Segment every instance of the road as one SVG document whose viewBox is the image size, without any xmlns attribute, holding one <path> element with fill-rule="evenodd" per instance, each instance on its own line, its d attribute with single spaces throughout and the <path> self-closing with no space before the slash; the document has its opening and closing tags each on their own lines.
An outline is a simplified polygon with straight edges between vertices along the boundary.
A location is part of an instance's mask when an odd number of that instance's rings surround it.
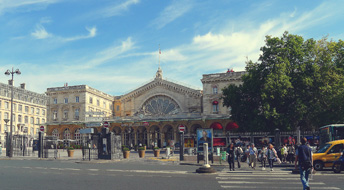
<svg viewBox="0 0 344 190">
<path fill-rule="evenodd" d="M 146 190 L 150 189 L 179 190 L 186 189 L 190 190 L 213 189 L 302 189 L 299 176 L 282 169 L 276 169 L 274 172 L 257 170 L 243 169 L 241 171 L 229 172 L 227 168 L 222 166 L 214 167 L 219 172 L 215 174 L 198 174 L 194 171 L 200 166 L 171 164 L 152 162 L 130 162 L 126 161 L 95 163 L 63 161 L 56 160 L 52 161 L 44 160 L 0 160 L 0 189 L 3 190 L 59 190 L 63 189 L 74 190 L 89 190 L 128 189 L 132 190 L 135 189 Z M 344 174 L 334 174 L 329 172 L 324 174 L 320 173 L 316 174 L 311 184 L 312 189 L 344 189 Z"/>
</svg>

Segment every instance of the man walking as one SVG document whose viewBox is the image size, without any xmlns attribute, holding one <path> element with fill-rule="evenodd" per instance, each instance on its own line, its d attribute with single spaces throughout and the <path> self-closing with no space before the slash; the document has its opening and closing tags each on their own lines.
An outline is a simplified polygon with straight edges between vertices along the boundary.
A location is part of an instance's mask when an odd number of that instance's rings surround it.
<svg viewBox="0 0 344 190">
<path fill-rule="evenodd" d="M 235 153 L 237 158 L 238 168 L 240 168 L 241 154 L 243 154 L 243 151 L 241 147 L 239 146 L 241 145 L 237 145 L 236 150 L 235 148 Z"/>
<path fill-rule="evenodd" d="M 301 180 L 303 187 L 304 190 L 310 190 L 309 183 L 309 178 L 310 171 L 311 173 L 313 169 L 312 162 L 313 164 L 312 152 L 310 147 L 306 145 L 307 140 L 306 138 L 302 138 L 301 141 L 302 145 L 298 147 L 297 152 L 296 150 L 295 167 L 296 170 L 297 166 L 297 162 L 299 163 L 300 175 Z"/>
<path fill-rule="evenodd" d="M 252 143 L 250 148 L 249 151 L 249 160 L 250 158 L 249 166 L 250 166 L 255 170 L 257 159 L 257 154 L 258 152 L 253 143 Z"/>
</svg>

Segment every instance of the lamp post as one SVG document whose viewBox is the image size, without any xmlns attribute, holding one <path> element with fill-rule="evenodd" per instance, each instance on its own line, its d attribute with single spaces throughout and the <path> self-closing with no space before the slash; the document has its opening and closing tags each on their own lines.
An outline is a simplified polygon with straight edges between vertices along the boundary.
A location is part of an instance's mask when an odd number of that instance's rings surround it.
<svg viewBox="0 0 344 190">
<path fill-rule="evenodd" d="M 5 75 L 11 75 L 12 79 L 11 77 L 11 106 L 10 123 L 10 127 L 9 138 L 9 142 L 7 144 L 10 146 L 5 148 L 7 149 L 8 148 L 10 149 L 7 151 L 6 152 L 7 155 L 5 156 L 11 157 L 13 156 L 12 145 L 12 134 L 13 118 L 13 80 L 14 74 L 16 74 L 20 75 L 22 73 L 18 70 L 20 69 L 13 70 L 13 66 L 11 71 L 8 69 L 5 73 Z"/>
</svg>

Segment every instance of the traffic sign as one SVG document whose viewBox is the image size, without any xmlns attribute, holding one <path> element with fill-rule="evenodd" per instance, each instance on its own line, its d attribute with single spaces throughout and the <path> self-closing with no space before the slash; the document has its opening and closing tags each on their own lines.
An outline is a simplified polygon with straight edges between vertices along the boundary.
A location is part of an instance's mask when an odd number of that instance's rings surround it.
<svg viewBox="0 0 344 190">
<path fill-rule="evenodd" d="M 109 127 L 109 123 L 106 121 L 103 122 L 103 127 L 107 127 L 105 128 Z"/>
<path fill-rule="evenodd" d="M 41 126 L 40 128 L 40 132 L 41 130 L 43 133 L 44 129 L 44 126 Z"/>
<path fill-rule="evenodd" d="M 185 130 L 185 126 L 183 125 L 179 125 L 178 128 L 180 132 L 184 132 Z"/>
</svg>

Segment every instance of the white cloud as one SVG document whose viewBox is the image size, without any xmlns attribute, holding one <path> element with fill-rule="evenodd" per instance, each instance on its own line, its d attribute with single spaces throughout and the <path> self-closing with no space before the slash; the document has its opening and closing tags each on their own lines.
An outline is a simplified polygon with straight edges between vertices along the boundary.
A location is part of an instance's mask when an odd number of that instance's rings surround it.
<svg viewBox="0 0 344 190">
<path fill-rule="evenodd" d="M 59 0 L 1 0 L 0 3 L 0 14 L 2 14 L 6 12 L 15 10 L 19 8 L 26 8 L 26 11 L 30 11 L 34 9 L 41 9 L 46 7 L 47 5 L 59 2 Z"/>
<path fill-rule="evenodd" d="M 95 37 L 97 32 L 97 28 L 95 27 L 91 27 L 93 28 L 86 28 L 86 30 L 90 33 L 87 35 L 81 35 L 67 38 L 63 38 L 62 37 L 63 41 L 67 42 L 74 41 L 78 40 L 91 38 Z"/>
<path fill-rule="evenodd" d="M 140 0 L 127 0 L 119 4 L 115 4 L 111 6 L 108 6 L 108 7 L 101 10 L 97 11 L 97 15 L 101 15 L 103 17 L 111 17 L 121 15 L 123 12 L 128 10 L 130 6 L 140 3 Z"/>
<path fill-rule="evenodd" d="M 153 20 L 151 24 L 159 29 L 163 28 L 163 27 L 172 22 L 178 18 L 182 16 L 190 10 L 193 6 L 192 1 L 190 0 L 180 0 L 176 1 L 176 0 L 172 2 L 172 4 L 165 8 L 156 19 Z"/>
<path fill-rule="evenodd" d="M 37 39 L 45 39 L 51 37 L 52 37 L 52 35 L 48 33 L 44 27 L 42 25 L 38 24 L 37 26 L 36 24 L 36 28 L 35 31 L 31 33 L 32 36 Z"/>
</svg>

